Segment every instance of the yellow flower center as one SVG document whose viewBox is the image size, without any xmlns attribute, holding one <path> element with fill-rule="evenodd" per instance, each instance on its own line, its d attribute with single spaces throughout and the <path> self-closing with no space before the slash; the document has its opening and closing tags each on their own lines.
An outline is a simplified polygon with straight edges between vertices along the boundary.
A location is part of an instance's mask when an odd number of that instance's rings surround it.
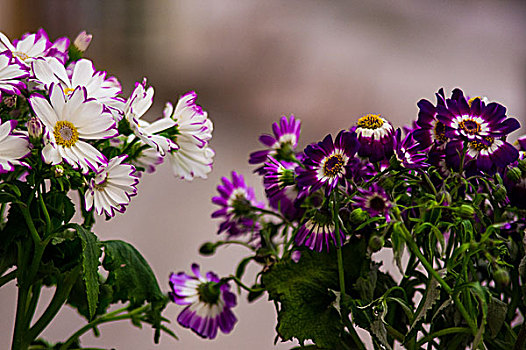
<svg viewBox="0 0 526 350">
<path fill-rule="evenodd" d="M 72 147 L 79 139 L 79 135 L 77 130 L 75 126 L 71 123 L 67 121 L 58 121 L 54 127 L 53 134 L 57 143 L 58 144 L 64 147 Z"/>
<path fill-rule="evenodd" d="M 471 135 L 478 134 L 481 130 L 481 125 L 475 121 L 471 119 L 467 119 L 465 120 L 464 120 L 459 123 L 459 127 L 467 133 Z"/>
<path fill-rule="evenodd" d="M 383 121 L 379 115 L 369 114 L 367 114 L 359 119 L 358 122 L 358 126 L 362 128 L 373 129 L 377 129 L 383 126 Z"/>
<path fill-rule="evenodd" d="M 330 156 L 325 162 L 323 166 L 324 173 L 325 175 L 330 177 L 334 177 L 340 174 L 342 169 L 344 165 L 344 161 L 342 155 L 338 154 L 337 154 Z"/>
<path fill-rule="evenodd" d="M 14 51 L 16 52 L 13 52 L 13 55 L 19 58 L 24 61 L 28 59 L 29 57 L 26 53 L 18 51 Z"/>
<path fill-rule="evenodd" d="M 444 124 L 440 122 L 436 122 L 434 129 L 435 138 L 438 140 L 443 142 L 447 141 L 447 138 L 445 136 L 445 128 Z"/>
<path fill-rule="evenodd" d="M 482 151 L 480 150 L 488 149 L 493 144 L 494 140 L 494 138 L 490 137 L 485 137 L 484 139 L 489 142 L 489 145 L 478 141 L 470 141 L 468 144 L 469 147 L 477 151 Z"/>
<path fill-rule="evenodd" d="M 66 88 L 62 91 L 64 91 L 65 96 L 68 96 L 72 94 L 74 90 L 75 89 L 70 88 Z"/>
</svg>

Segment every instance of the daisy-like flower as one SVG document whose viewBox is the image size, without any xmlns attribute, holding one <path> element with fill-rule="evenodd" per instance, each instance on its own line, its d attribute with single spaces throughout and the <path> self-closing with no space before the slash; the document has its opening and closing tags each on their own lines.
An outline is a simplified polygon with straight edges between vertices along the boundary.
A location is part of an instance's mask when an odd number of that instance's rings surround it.
<svg viewBox="0 0 526 350">
<path fill-rule="evenodd" d="M 99 216 L 104 212 L 112 218 L 115 214 L 115 210 L 121 213 L 125 212 L 125 207 L 130 202 L 130 198 L 136 195 L 137 191 L 136 185 L 140 182 L 135 174 L 135 168 L 131 165 L 121 163 L 126 159 L 126 155 L 112 158 L 107 165 L 100 166 L 96 171 L 95 177 L 91 179 L 88 189 L 85 194 L 86 210 L 90 211 L 94 207 Z"/>
<path fill-rule="evenodd" d="M 205 275 L 201 274 L 199 265 L 193 263 L 192 268 L 193 276 L 180 271 L 178 274 L 173 273 L 170 275 L 169 282 L 171 289 L 169 296 L 173 302 L 179 305 L 188 305 L 178 316 L 177 320 L 184 328 L 189 328 L 201 337 L 208 339 L 214 339 L 217 335 L 218 329 L 227 334 L 231 332 L 237 320 L 231 309 L 237 305 L 236 296 L 230 291 L 230 287 L 228 283 L 220 283 L 220 280 L 215 273 L 209 272 Z"/>
<path fill-rule="evenodd" d="M 43 160 L 47 163 L 55 165 L 65 161 L 75 169 L 80 168 L 83 173 L 87 173 L 91 169 L 96 171 L 99 164 L 107 164 L 107 159 L 99 150 L 84 140 L 93 140 L 111 138 L 118 134 L 115 122 L 109 113 L 105 111 L 103 105 L 94 100 L 86 99 L 86 88 L 77 87 L 70 97 L 66 97 L 62 88 L 52 83 L 50 89 L 50 102 L 40 94 L 33 94 L 28 99 L 32 109 L 45 127 L 45 146 L 42 151 Z"/>
<path fill-rule="evenodd" d="M 0 53 L 0 99 L 2 96 L 2 91 L 10 95 L 20 95 L 20 90 L 26 87 L 25 83 L 20 80 L 29 76 L 29 72 L 27 68 L 23 65 L 17 62 L 12 62 L 12 54 L 8 51 Z"/>
<path fill-rule="evenodd" d="M 437 118 L 445 127 L 445 136 L 449 138 L 459 138 L 469 141 L 476 141 L 484 143 L 490 142 L 485 138 L 499 138 L 505 136 L 520 127 L 519 123 L 516 119 L 507 117 L 505 107 L 495 102 L 487 104 L 477 97 L 468 101 L 464 96 L 460 89 L 455 89 L 452 94 L 452 98 L 446 100 L 446 106 L 437 105 Z"/>
<path fill-rule="evenodd" d="M 30 154 L 29 141 L 27 136 L 21 134 L 13 133 L 14 129 L 18 122 L 14 120 L 10 120 L 0 124 L 0 173 L 5 173 L 14 171 L 16 165 L 29 166 L 20 160 Z"/>
<path fill-rule="evenodd" d="M 372 216 L 385 216 L 386 220 L 390 221 L 389 210 L 391 207 L 391 203 L 384 189 L 377 185 L 378 184 L 374 184 L 368 189 L 359 188 L 357 196 L 353 198 L 356 206 L 367 212 Z"/>
<path fill-rule="evenodd" d="M 394 129 L 390 122 L 379 115 L 372 114 L 368 114 L 358 119 L 357 125 L 350 130 L 356 132 L 360 146 L 357 154 L 361 157 L 368 157 L 371 162 L 377 162 L 384 159 L 389 159 L 393 152 Z"/>
<path fill-rule="evenodd" d="M 294 161 L 294 151 L 297 146 L 298 141 L 301 130 L 301 121 L 295 119 L 294 115 L 291 115 L 289 120 L 286 116 L 281 116 L 279 123 L 275 121 L 272 125 L 273 135 L 267 134 L 261 135 L 259 139 L 262 144 L 269 148 L 264 150 L 256 151 L 250 154 L 249 163 L 252 164 L 258 164 L 266 162 L 267 156 L 271 156 L 279 160 Z M 259 173 L 263 171 L 263 166 L 255 170 Z"/>
<path fill-rule="evenodd" d="M 126 102 L 124 110 L 124 114 L 132 130 L 137 137 L 146 144 L 154 148 L 163 156 L 172 149 L 177 149 L 177 145 L 170 139 L 156 134 L 175 126 L 175 121 L 170 118 L 162 118 L 150 124 L 140 119 L 146 113 L 153 103 L 154 90 L 152 86 L 146 89 L 146 79 L 141 83 L 136 83 L 135 89 L 130 97 Z"/>
<path fill-rule="evenodd" d="M 435 107 L 429 100 L 421 99 L 417 104 L 419 111 L 416 123 L 416 128 L 414 129 L 413 138 L 418 141 L 422 148 L 426 148 L 434 144 L 440 145 L 447 141 L 445 134 L 445 125 L 437 119 L 437 106 L 444 106 L 445 106 L 445 99 L 444 90 L 441 89 L 436 93 L 437 105 Z"/>
<path fill-rule="evenodd" d="M 331 135 L 327 135 L 324 140 L 316 144 L 311 144 L 304 149 L 305 157 L 303 163 L 305 168 L 297 167 L 297 183 L 302 190 L 307 190 L 311 193 L 325 185 L 327 196 L 335 188 L 340 180 L 344 180 L 346 175 L 350 174 L 349 162 L 354 156 L 360 146 L 357 139 L 356 134 L 346 131 L 340 131 L 337 136 L 334 142 Z"/>
<path fill-rule="evenodd" d="M 212 121 L 208 117 L 208 113 L 195 103 L 197 95 L 193 90 L 182 96 L 176 105 L 175 110 L 171 103 L 167 103 L 163 112 L 164 117 L 175 121 L 174 129 L 172 139 L 176 143 L 177 147 L 166 154 L 169 160 L 174 174 L 186 180 L 192 180 L 194 177 L 207 178 L 207 174 L 212 170 L 213 159 L 215 152 L 209 146 L 209 142 L 212 137 L 213 125 Z"/>
<path fill-rule="evenodd" d="M 29 67 L 34 58 L 41 57 L 56 57 L 63 65 L 67 60 L 67 53 L 70 42 L 68 38 L 64 37 L 57 39 L 53 44 L 49 39 L 47 34 L 43 29 L 39 29 L 36 33 L 27 33 L 22 36 L 20 40 L 14 40 L 11 42 L 6 35 L 0 32 L 0 52 L 7 50 L 11 52 L 13 56 L 20 63 L 28 67 Z"/>
<path fill-rule="evenodd" d="M 279 162 L 269 155 L 267 162 L 264 165 L 264 180 L 263 180 L 265 191 L 271 207 L 281 211 L 288 219 L 300 218 L 303 212 L 296 203 L 298 196 L 298 190 L 295 181 L 295 170 L 298 164 L 284 161 Z"/>
<path fill-rule="evenodd" d="M 260 225 L 257 221 L 255 216 L 253 207 L 259 208 L 263 208 L 264 204 L 256 200 L 253 188 L 247 186 L 242 175 L 232 171 L 232 181 L 225 177 L 222 177 L 223 184 L 218 186 L 217 189 L 220 195 L 212 198 L 212 202 L 217 205 L 221 206 L 221 208 L 212 213 L 212 218 L 218 218 L 222 217 L 225 220 L 219 225 L 218 234 L 226 231 L 230 236 L 234 237 L 249 232 L 254 232 L 258 230 Z"/>
<path fill-rule="evenodd" d="M 337 241 L 334 224 L 330 213 L 321 210 L 315 212 L 313 217 L 307 220 L 299 229 L 296 235 L 295 240 L 296 245 L 301 246 L 305 246 L 312 250 L 320 252 L 325 248 L 329 252 L 330 240 L 336 247 Z M 340 241 L 343 246 L 345 237 L 342 231 L 340 230 Z"/>
<path fill-rule="evenodd" d="M 71 71 L 71 77 L 63 64 L 57 59 L 52 57 L 50 58 L 39 58 L 34 60 L 31 65 L 35 79 L 47 89 L 53 83 L 62 88 L 66 96 L 70 96 L 75 89 L 80 86 L 86 88 L 88 98 L 93 98 L 107 107 L 111 112 L 115 120 L 119 121 L 122 117 L 124 106 L 124 99 L 118 96 L 121 92 L 120 86 L 115 86 L 113 81 L 106 79 L 106 72 L 100 72 L 96 71 L 91 61 L 84 59 L 75 62 Z"/>
<path fill-rule="evenodd" d="M 401 136 L 401 130 L 397 129 L 394 145 L 394 154 L 396 158 L 400 163 L 404 167 L 410 169 L 420 168 L 428 165 L 425 163 L 427 156 L 423 151 L 420 144 L 414 142 L 413 133 L 409 133 L 402 141 Z"/>
</svg>

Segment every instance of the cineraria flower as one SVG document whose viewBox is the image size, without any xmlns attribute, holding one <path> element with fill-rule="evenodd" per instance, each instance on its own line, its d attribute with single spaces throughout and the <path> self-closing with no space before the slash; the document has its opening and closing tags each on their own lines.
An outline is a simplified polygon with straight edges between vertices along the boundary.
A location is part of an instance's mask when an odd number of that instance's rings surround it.
<svg viewBox="0 0 526 350">
<path fill-rule="evenodd" d="M 259 223 L 257 222 L 253 213 L 253 207 L 259 208 L 263 208 L 264 204 L 256 201 L 253 187 L 246 186 L 243 176 L 232 170 L 232 181 L 225 177 L 222 177 L 223 185 L 219 185 L 217 189 L 220 195 L 212 198 L 213 203 L 222 207 L 211 214 L 213 218 L 224 217 L 224 221 L 219 225 L 218 234 L 226 231 L 231 236 L 237 236 L 249 232 L 253 232 L 259 230 Z"/>
<path fill-rule="evenodd" d="M 336 247 L 337 241 L 334 224 L 330 214 L 320 210 L 315 212 L 313 216 L 304 223 L 299 229 L 296 235 L 295 240 L 296 245 L 300 246 L 304 245 L 310 249 L 319 252 L 323 251 L 324 246 L 328 252 L 329 250 L 329 242 L 332 241 Z M 345 237 L 342 231 L 340 229 L 340 243 L 343 245 Z"/>
<path fill-rule="evenodd" d="M 468 141 L 476 141 L 484 143 L 490 142 L 485 138 L 500 138 L 519 128 L 520 124 L 516 119 L 506 117 L 506 107 L 494 102 L 487 104 L 477 97 L 468 102 L 460 89 L 455 89 L 452 94 L 452 98 L 446 100 L 446 106 L 437 106 L 437 119 L 445 125 L 445 136 L 449 138 L 461 138 Z"/>
<path fill-rule="evenodd" d="M 353 199 L 356 206 L 367 212 L 372 216 L 385 216 L 386 220 L 390 222 L 389 209 L 391 208 L 391 204 L 387 195 L 384 189 L 379 186 L 375 183 L 368 190 L 363 188 L 358 189 L 358 193 Z"/>
<path fill-rule="evenodd" d="M 413 133 L 409 133 L 402 141 L 401 138 L 401 130 L 397 129 L 396 136 L 394 140 L 394 154 L 396 158 L 401 164 L 404 167 L 410 169 L 420 168 L 426 166 L 425 160 L 427 159 L 427 155 L 423 152 L 420 144 L 414 142 Z"/>
<path fill-rule="evenodd" d="M 176 149 L 177 145 L 168 138 L 154 134 L 161 132 L 174 126 L 175 122 L 170 118 L 162 118 L 150 124 L 140 119 L 152 105 L 154 90 L 152 86 L 146 89 L 146 79 L 141 83 L 136 83 L 136 87 L 127 101 L 124 110 L 124 114 L 128 122 L 130 127 L 136 136 L 146 144 L 154 148 L 163 156 L 172 149 Z"/>
<path fill-rule="evenodd" d="M 120 86 L 115 86 L 113 81 L 106 79 L 106 72 L 100 72 L 96 71 L 91 61 L 84 59 L 75 62 L 71 71 L 71 77 L 61 62 L 59 62 L 56 58 L 41 58 L 35 59 L 32 63 L 32 69 L 35 76 L 36 80 L 47 88 L 53 83 L 59 86 L 63 89 L 66 96 L 70 96 L 73 91 L 79 86 L 86 88 L 88 98 L 93 98 L 108 108 L 117 122 L 121 119 L 124 107 L 124 99 L 118 96 L 121 92 Z"/>
<path fill-rule="evenodd" d="M 334 142 L 331 135 L 327 135 L 321 143 L 308 145 L 304 151 L 306 157 L 303 162 L 305 168 L 297 167 L 297 182 L 300 188 L 308 190 L 311 193 L 326 185 L 326 193 L 328 196 L 336 186 L 340 180 L 345 179 L 345 177 L 350 171 L 348 168 L 349 162 L 358 150 L 359 144 L 355 133 L 340 130 Z"/>
<path fill-rule="evenodd" d="M 389 159 L 393 152 L 393 147 L 394 129 L 390 122 L 378 115 L 368 114 L 358 119 L 357 126 L 351 128 L 351 131 L 355 131 L 358 137 L 359 145 L 358 155 L 361 157 L 368 157 L 371 163 L 377 162 L 384 159 Z"/>
<path fill-rule="evenodd" d="M 230 291 L 230 287 L 228 283 L 221 282 L 217 275 L 213 272 L 209 272 L 205 275 L 201 274 L 199 266 L 194 263 L 191 268 L 195 276 L 188 275 L 183 272 L 176 274 L 172 273 L 169 280 L 170 288 L 169 296 L 177 305 L 188 305 L 178 316 L 177 321 L 184 327 L 190 329 L 203 338 L 213 339 L 217 336 L 218 329 L 227 334 L 231 332 L 237 320 L 231 309 L 237 305 L 236 296 Z"/>
<path fill-rule="evenodd" d="M 291 219 L 301 217 L 303 211 L 295 203 L 298 197 L 298 190 L 295 185 L 295 170 L 298 164 L 284 161 L 279 162 L 269 155 L 267 162 L 264 165 L 264 179 L 263 181 L 267 197 L 272 208 L 280 210 L 286 217 Z"/>
<path fill-rule="evenodd" d="M 98 165 L 108 163 L 106 158 L 98 149 L 82 139 L 89 140 L 106 139 L 118 135 L 115 122 L 109 113 L 105 111 L 103 105 L 94 100 L 86 99 L 86 88 L 77 87 L 70 97 L 66 97 L 62 88 L 52 83 L 50 87 L 50 102 L 40 94 L 32 94 L 28 100 L 34 112 L 44 125 L 46 129 L 45 146 L 42 151 L 43 160 L 47 163 L 55 165 L 65 161 L 77 170 L 80 166 L 83 173 L 87 173 L 90 168 L 95 171 Z"/>
<path fill-rule="evenodd" d="M 27 33 L 22 36 L 20 40 L 13 40 L 13 43 L 0 31 L 0 52 L 7 50 L 10 51 L 17 61 L 25 66 L 29 67 L 33 59 L 40 57 L 56 57 L 62 64 L 66 63 L 68 55 L 67 53 L 70 42 L 68 38 L 64 37 L 58 39 L 53 43 L 51 43 L 45 31 L 41 28 L 35 33 Z"/>
<path fill-rule="evenodd" d="M 20 79 L 28 77 L 29 73 L 28 69 L 23 65 L 16 62 L 12 62 L 12 54 L 8 51 L 0 53 L 0 99 L 2 96 L 2 92 L 12 95 L 20 95 L 20 90 L 25 88 L 26 86 Z"/>
<path fill-rule="evenodd" d="M 207 146 L 200 148 L 193 143 L 186 140 L 178 140 L 177 144 L 179 148 L 175 150 L 172 150 L 166 155 L 171 164 L 173 173 L 183 179 L 191 181 L 195 177 L 199 177 L 205 179 L 207 178 L 207 174 L 212 170 L 213 160 L 215 153 L 211 148 Z"/>
<path fill-rule="evenodd" d="M 416 122 L 417 127 L 414 131 L 413 138 L 420 143 L 422 148 L 426 148 L 434 144 L 440 145 L 447 141 L 445 134 L 445 125 L 437 119 L 437 107 L 433 105 L 429 100 L 422 99 L 416 104 L 419 108 L 418 118 Z M 443 89 L 440 89 L 436 94 L 437 106 L 445 106 L 445 97 Z"/>
<path fill-rule="evenodd" d="M 279 125 L 276 121 L 272 125 L 273 132 L 274 136 L 267 134 L 261 135 L 259 139 L 261 143 L 269 148 L 264 150 L 256 151 L 250 154 L 249 163 L 252 164 L 258 164 L 263 163 L 267 160 L 267 156 L 271 156 L 279 160 L 294 161 L 294 150 L 297 146 L 298 141 L 301 130 L 301 121 L 295 119 L 294 115 L 291 115 L 289 120 L 284 116 L 280 117 Z M 255 170 L 258 173 L 262 172 L 263 166 Z"/>
<path fill-rule="evenodd" d="M 17 165 L 29 166 L 19 160 L 30 154 L 29 142 L 27 136 L 15 133 L 13 131 L 18 122 L 14 120 L 10 120 L 0 124 L 0 173 L 5 173 L 13 171 L 16 164 Z"/>
<path fill-rule="evenodd" d="M 90 211 L 94 207 L 99 216 L 104 212 L 111 217 L 115 215 L 114 210 L 123 213 L 126 205 L 130 202 L 130 198 L 136 195 L 137 191 L 136 185 L 139 181 L 133 166 L 128 164 L 121 164 L 128 155 L 121 156 L 112 158 L 107 165 L 102 165 L 96 171 L 96 176 L 91 179 L 88 189 L 85 194 L 86 211 Z"/>
</svg>

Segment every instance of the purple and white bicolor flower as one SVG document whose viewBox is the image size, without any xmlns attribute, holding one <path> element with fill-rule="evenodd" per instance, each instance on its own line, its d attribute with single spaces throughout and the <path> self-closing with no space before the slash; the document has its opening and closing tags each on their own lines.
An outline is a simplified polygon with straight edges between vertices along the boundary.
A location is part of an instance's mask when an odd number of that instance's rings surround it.
<svg viewBox="0 0 526 350">
<path fill-rule="evenodd" d="M 320 253 L 324 249 L 329 252 L 331 242 L 337 247 L 337 239 L 335 229 L 332 218 L 329 212 L 318 211 L 299 228 L 295 238 L 295 244 L 299 246 L 305 246 Z M 345 236 L 340 229 L 340 242 L 342 246 L 345 240 Z"/>
<path fill-rule="evenodd" d="M 101 164 L 107 164 L 107 159 L 101 152 L 89 143 L 82 140 L 94 140 L 111 138 L 118 135 L 115 122 L 110 113 L 106 112 L 103 105 L 92 99 L 87 99 L 87 93 L 85 87 L 77 87 L 68 99 L 61 87 L 52 83 L 50 87 L 50 100 L 37 93 L 30 96 L 28 100 L 34 112 L 45 127 L 44 147 L 42 151 L 42 158 L 46 163 L 55 165 L 65 161 L 75 169 L 80 168 L 83 173 L 88 173 L 89 169 L 96 171 Z"/>
<path fill-rule="evenodd" d="M 84 59 L 75 62 L 71 72 L 71 77 L 61 62 L 55 58 L 51 57 L 49 58 L 38 58 L 33 61 L 31 65 L 33 73 L 37 82 L 44 86 L 43 88 L 48 89 L 52 83 L 62 88 L 66 96 L 70 96 L 75 89 L 80 86 L 86 88 L 88 98 L 92 98 L 103 104 L 112 114 L 116 121 L 121 121 L 125 103 L 124 99 L 118 96 L 121 92 L 120 85 L 116 87 L 112 80 L 106 79 L 106 72 L 100 71 L 96 71 L 93 64 L 90 60 Z"/>
<path fill-rule="evenodd" d="M 298 167 L 296 180 L 300 188 L 311 193 L 319 189 L 325 185 L 326 194 L 329 195 L 336 186 L 340 180 L 345 180 L 346 176 L 352 174 L 349 168 L 350 160 L 354 157 L 360 146 L 357 139 L 356 133 L 341 130 L 338 134 L 334 142 L 331 135 L 327 135 L 321 142 L 307 146 L 304 151 L 305 159 L 303 160 L 304 168 Z"/>
<path fill-rule="evenodd" d="M 393 152 L 394 129 L 390 122 L 379 115 L 372 114 L 368 114 L 358 119 L 357 126 L 352 127 L 350 131 L 356 132 L 360 146 L 357 154 L 361 157 L 368 157 L 371 163 L 377 162 L 385 159 L 389 159 Z"/>
<path fill-rule="evenodd" d="M 275 121 L 272 125 L 273 135 L 268 134 L 264 134 L 260 136 L 259 140 L 267 149 L 256 151 L 250 154 L 249 163 L 252 164 L 260 164 L 267 161 L 267 156 L 271 156 L 279 160 L 291 161 L 294 160 L 294 151 L 297 146 L 301 130 L 301 121 L 295 119 L 294 115 L 291 115 L 289 120 L 286 116 L 281 116 L 279 123 Z M 261 173 L 264 167 L 261 167 L 255 170 L 257 173 Z"/>
<path fill-rule="evenodd" d="M 0 174 L 15 171 L 15 166 L 19 165 L 29 167 L 27 164 L 22 162 L 21 160 L 30 154 L 29 141 L 27 136 L 14 132 L 13 131 L 17 124 L 17 120 L 9 120 L 0 124 Z"/>
<path fill-rule="evenodd" d="M 476 141 L 489 145 L 489 140 L 486 138 L 499 138 L 507 135 L 521 126 L 516 119 L 507 117 L 505 107 L 499 104 L 494 102 L 487 104 L 478 97 L 468 100 L 464 97 L 463 92 L 459 89 L 453 90 L 451 99 L 446 99 L 446 106 L 437 105 L 437 119 L 445 126 L 445 137 L 452 138 L 462 139 L 466 141 Z"/>
<path fill-rule="evenodd" d="M 220 196 L 216 196 L 211 199 L 213 203 L 220 206 L 221 208 L 212 213 L 212 218 L 222 218 L 225 220 L 219 225 L 218 233 L 227 232 L 229 236 L 236 237 L 245 233 L 258 231 L 260 226 L 254 211 L 253 207 L 260 208 L 264 208 L 264 203 L 256 201 L 254 189 L 246 185 L 243 176 L 232 170 L 232 181 L 225 177 L 222 177 L 222 184 L 217 187 Z"/>
<path fill-rule="evenodd" d="M 41 28 L 35 33 L 27 33 L 22 36 L 20 40 L 14 40 L 11 42 L 6 35 L 0 32 L 0 52 L 7 50 L 11 52 L 14 58 L 20 63 L 28 67 L 30 67 L 31 62 L 38 57 L 56 57 L 62 64 L 66 63 L 68 56 L 68 50 L 70 42 L 68 38 L 64 37 L 57 39 L 53 44 L 49 39 L 47 33 Z"/>
<path fill-rule="evenodd" d="M 363 188 L 358 188 L 358 193 L 353 199 L 356 207 L 358 207 L 367 212 L 372 216 L 384 216 L 389 223 L 390 219 L 389 211 L 391 207 L 391 203 L 388 196 L 383 188 L 379 186 L 375 183 L 367 189 Z"/>
<path fill-rule="evenodd" d="M 155 134 L 175 126 L 175 121 L 170 118 L 164 117 L 150 124 L 140 119 L 146 113 L 153 103 L 154 90 L 151 86 L 146 90 L 146 79 L 141 83 L 137 82 L 134 90 L 126 102 L 124 110 L 124 114 L 132 130 L 137 137 L 146 144 L 156 149 L 161 156 L 165 156 L 167 152 L 173 149 L 177 149 L 177 145 L 171 140 L 165 137 Z"/>
<path fill-rule="evenodd" d="M 0 54 L 0 99 L 2 96 L 2 91 L 10 95 L 19 95 L 21 90 L 26 87 L 25 83 L 20 80 L 29 76 L 29 71 L 27 67 L 17 62 L 12 60 L 12 55 L 9 51 L 5 51 Z"/>
<path fill-rule="evenodd" d="M 169 296 L 173 302 L 179 305 L 187 305 L 185 309 L 178 315 L 177 321 L 184 327 L 190 329 L 203 338 L 208 339 L 215 339 L 219 330 L 227 334 L 232 331 L 237 320 L 231 309 L 237 305 L 236 296 L 230 290 L 229 284 L 221 281 L 215 273 L 209 272 L 205 275 L 201 274 L 199 266 L 195 262 L 192 266 L 193 276 L 182 272 L 170 274 L 169 282 L 171 289 Z"/>
<path fill-rule="evenodd" d="M 421 99 L 417 104 L 419 111 L 418 116 L 413 134 L 413 138 L 420 143 L 422 148 L 426 148 L 434 144 L 440 145 L 447 141 L 445 134 L 445 125 L 437 119 L 437 107 L 440 106 L 445 106 L 445 97 L 444 90 L 440 89 L 435 95 L 437 100 L 437 106 L 432 104 L 429 100 Z"/>
<path fill-rule="evenodd" d="M 89 186 L 85 194 L 86 211 L 90 211 L 93 207 L 98 215 L 102 215 L 103 211 L 107 215 L 111 217 L 115 216 L 115 211 L 123 213 L 131 198 L 137 194 L 137 185 L 139 180 L 135 172 L 135 167 L 129 164 L 121 163 L 126 159 L 127 155 L 120 155 L 122 156 L 111 158 L 107 165 L 100 166 L 96 171 L 95 177 L 90 180 Z"/>
<path fill-rule="evenodd" d="M 421 168 L 429 165 L 425 163 L 427 158 L 427 154 L 423 150 L 420 144 L 415 142 L 413 135 L 413 133 L 409 133 L 402 141 L 401 136 L 401 129 L 397 129 L 396 136 L 394 140 L 394 154 L 396 158 L 400 163 L 404 167 L 410 169 Z"/>
</svg>

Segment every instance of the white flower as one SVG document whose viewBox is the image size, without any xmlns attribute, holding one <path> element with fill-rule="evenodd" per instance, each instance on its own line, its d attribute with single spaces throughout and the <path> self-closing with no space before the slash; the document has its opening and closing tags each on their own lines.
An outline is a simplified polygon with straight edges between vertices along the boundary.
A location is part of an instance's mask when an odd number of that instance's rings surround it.
<svg viewBox="0 0 526 350">
<path fill-rule="evenodd" d="M 25 66 L 17 62 L 12 62 L 12 57 L 10 51 L 6 51 L 0 54 L 0 99 L 2 95 L 2 91 L 7 93 L 11 95 L 20 94 L 20 89 L 25 88 L 25 84 L 20 80 L 29 76 L 28 70 Z"/>
<path fill-rule="evenodd" d="M 213 159 L 215 152 L 207 146 L 201 148 L 190 142 L 184 140 L 182 141 L 178 141 L 179 149 L 174 150 L 167 154 L 167 158 L 169 159 L 174 174 L 186 180 L 191 180 L 195 177 L 199 177 L 205 179 L 207 178 L 207 174 L 212 170 Z"/>
<path fill-rule="evenodd" d="M 86 89 L 82 87 L 77 87 L 68 99 L 65 95 L 62 88 L 52 83 L 50 87 L 50 101 L 38 94 L 30 95 L 29 102 L 36 115 L 42 122 L 46 129 L 45 146 L 42 152 L 43 161 L 50 164 L 60 164 L 63 160 L 76 169 L 80 167 L 83 173 L 87 173 L 89 169 L 96 170 L 99 164 L 107 164 L 107 158 L 92 145 L 82 140 L 94 140 L 115 137 L 118 133 L 115 122 L 109 113 L 105 111 L 103 105 L 94 100 L 87 100 L 86 95 Z"/>
<path fill-rule="evenodd" d="M 71 70 L 71 77 L 68 73 L 66 69 L 58 59 L 51 57 L 49 58 L 39 58 L 34 60 L 31 66 L 36 80 L 47 88 L 53 84 L 58 85 L 63 89 L 65 96 L 70 96 L 75 89 L 80 86 L 86 88 L 88 98 L 93 98 L 107 107 L 111 112 L 115 120 L 119 121 L 122 117 L 124 106 L 124 100 L 118 96 L 121 92 L 120 86 L 115 86 L 114 81 L 106 78 L 106 72 L 100 72 L 96 71 L 91 61 L 86 59 L 81 59 L 74 64 Z"/>
<path fill-rule="evenodd" d="M 22 165 L 27 166 L 26 164 L 19 161 L 30 153 L 28 137 L 24 135 L 13 133 L 13 130 L 17 124 L 17 121 L 13 120 L 9 120 L 0 125 L 0 173 L 4 173 L 13 171 L 15 165 Z"/>
<path fill-rule="evenodd" d="M 89 188 L 85 194 L 86 210 L 90 210 L 94 207 L 98 215 L 102 215 L 103 212 L 112 217 L 115 215 L 115 210 L 121 213 L 125 211 L 125 206 L 130 202 L 130 198 L 136 195 L 137 191 L 136 185 L 139 181 L 133 166 L 128 164 L 122 164 L 122 162 L 127 156 L 124 155 L 112 158 L 107 165 L 103 165 L 97 169 L 95 177 L 90 181 Z"/>
<path fill-rule="evenodd" d="M 86 51 L 90 44 L 93 36 L 85 31 L 80 32 L 74 41 L 73 45 L 81 52 L 82 52 Z"/>
<path fill-rule="evenodd" d="M 127 101 L 124 110 L 124 114 L 132 130 L 137 137 L 146 144 L 156 149 L 162 157 L 169 151 L 177 147 L 173 141 L 165 137 L 154 134 L 161 132 L 174 126 L 176 122 L 169 118 L 162 118 L 150 124 L 140 119 L 152 105 L 154 91 L 153 87 L 146 88 L 146 79 L 141 83 L 136 83 L 136 86 L 131 96 Z"/>
</svg>

